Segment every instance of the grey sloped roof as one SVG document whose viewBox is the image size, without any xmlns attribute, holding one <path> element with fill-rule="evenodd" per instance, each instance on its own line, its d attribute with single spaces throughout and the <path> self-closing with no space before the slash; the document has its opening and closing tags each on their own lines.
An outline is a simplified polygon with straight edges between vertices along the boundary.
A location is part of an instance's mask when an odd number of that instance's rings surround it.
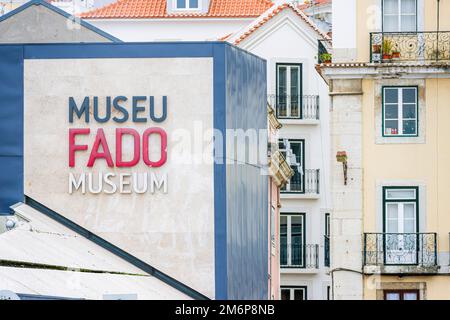
<svg viewBox="0 0 450 320">
<path fill-rule="evenodd" d="M 29 206 L 25 204 L 20 204 L 14 207 L 17 219 L 16 228 L 0 234 L 0 290 L 8 290 L 21 294 L 26 294 L 88 299 L 102 299 L 104 294 L 136 294 L 138 299 L 190 299 L 187 295 L 136 267 L 105 249 L 83 237 Z"/>
<path fill-rule="evenodd" d="M 83 20 L 77 17 L 75 17 L 43 0 L 32 0 L 0 17 L 0 43 L 38 43 L 61 42 L 121 42 L 121 40 Z"/>
</svg>

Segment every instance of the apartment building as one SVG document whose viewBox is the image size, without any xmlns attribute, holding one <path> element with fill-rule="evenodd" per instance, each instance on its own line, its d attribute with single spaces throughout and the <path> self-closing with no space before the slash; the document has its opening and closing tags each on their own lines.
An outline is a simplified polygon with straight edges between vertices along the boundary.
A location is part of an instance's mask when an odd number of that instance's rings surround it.
<svg viewBox="0 0 450 320">
<path fill-rule="evenodd" d="M 281 299 L 292 300 L 320 300 L 329 298 L 331 281 L 328 273 L 329 253 L 328 239 L 329 233 L 330 201 L 328 176 L 329 148 L 328 87 L 315 69 L 320 48 L 331 46 L 331 40 L 326 33 L 322 31 L 294 3 L 283 3 L 268 10 L 246 27 L 224 39 L 267 60 L 268 88 L 268 102 L 275 109 L 278 120 L 283 126 L 280 130 L 278 147 L 289 163 L 294 173 L 288 184 L 281 189 L 281 202 L 279 232 L 279 238 L 281 277 Z"/>
<path fill-rule="evenodd" d="M 449 250 L 450 219 L 448 214 L 450 201 L 447 195 L 450 188 L 450 148 L 448 144 L 450 113 L 448 106 L 450 98 L 450 73 L 449 69 L 450 49 L 450 1 L 440 0 L 334 0 L 333 5 L 333 62 L 321 65 L 321 73 L 329 84 L 331 100 L 331 145 L 332 149 L 331 170 L 333 211 L 331 221 L 331 271 L 333 278 L 333 295 L 335 299 L 358 299 L 401 300 L 450 299 Z"/>
</svg>

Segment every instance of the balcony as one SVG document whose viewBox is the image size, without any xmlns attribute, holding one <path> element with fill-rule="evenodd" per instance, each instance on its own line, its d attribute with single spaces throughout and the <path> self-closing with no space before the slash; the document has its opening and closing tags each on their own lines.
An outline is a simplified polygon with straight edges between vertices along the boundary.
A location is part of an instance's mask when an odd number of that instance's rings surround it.
<svg viewBox="0 0 450 320">
<path fill-rule="evenodd" d="M 429 63 L 444 62 L 450 61 L 450 32 L 440 32 L 376 32 L 370 34 L 370 61 L 378 63 L 411 62 Z"/>
<path fill-rule="evenodd" d="M 294 174 L 287 184 L 281 189 L 281 198 L 306 198 L 315 199 L 319 198 L 320 192 L 320 169 L 308 169 L 301 172 L 298 166 L 291 166 L 294 172 Z"/>
<path fill-rule="evenodd" d="M 294 174 L 294 172 L 287 162 L 282 153 L 277 149 L 269 158 L 269 171 L 270 175 L 274 180 L 274 181 L 278 187 L 282 187 L 286 185 Z"/>
<path fill-rule="evenodd" d="M 364 272 L 370 274 L 380 273 L 383 274 L 395 274 L 399 275 L 406 274 L 436 274 L 439 268 L 437 261 L 437 237 L 436 233 L 364 233 L 364 251 L 363 255 L 364 263 Z"/>
<path fill-rule="evenodd" d="M 282 269 L 303 269 L 301 270 L 285 270 L 284 273 L 301 272 L 307 272 L 312 269 L 315 270 L 319 268 L 319 245 L 313 244 L 281 244 L 280 249 L 281 249 L 280 256 L 280 265 Z"/>
<path fill-rule="evenodd" d="M 301 123 L 308 124 L 318 124 L 319 116 L 319 96 L 315 95 L 268 95 L 269 104 L 276 110 L 276 115 L 279 120 L 293 120 L 297 122 L 288 121 L 289 124 Z M 304 120 L 301 122 L 298 120 Z"/>
<path fill-rule="evenodd" d="M 330 267 L 330 240 L 329 236 L 324 236 L 324 266 L 326 267 Z"/>
</svg>

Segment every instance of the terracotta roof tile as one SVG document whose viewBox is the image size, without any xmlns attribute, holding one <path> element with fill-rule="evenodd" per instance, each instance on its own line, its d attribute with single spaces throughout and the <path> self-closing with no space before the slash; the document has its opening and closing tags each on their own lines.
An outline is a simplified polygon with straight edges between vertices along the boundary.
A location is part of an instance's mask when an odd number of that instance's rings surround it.
<svg viewBox="0 0 450 320">
<path fill-rule="evenodd" d="M 237 45 L 247 38 L 253 33 L 264 25 L 279 13 L 286 9 L 291 9 L 310 27 L 321 37 L 325 40 L 331 45 L 331 40 L 330 36 L 319 29 L 306 15 L 306 14 L 293 4 L 288 3 L 284 3 L 278 6 L 275 6 L 266 12 L 266 16 L 261 19 L 255 23 L 253 23 L 245 29 L 231 36 L 224 37 L 219 40 L 225 41 L 224 40 L 230 41 L 230 39 L 233 44 Z"/>
<path fill-rule="evenodd" d="M 118 0 L 118 1 L 100 8 L 80 14 L 81 18 L 100 19 L 104 19 L 137 18 L 141 19 L 162 18 L 228 18 L 239 18 L 256 17 L 260 15 L 272 6 L 272 0 L 211 0 L 209 9 L 207 13 L 188 12 L 167 14 L 166 7 L 166 0 Z"/>
</svg>

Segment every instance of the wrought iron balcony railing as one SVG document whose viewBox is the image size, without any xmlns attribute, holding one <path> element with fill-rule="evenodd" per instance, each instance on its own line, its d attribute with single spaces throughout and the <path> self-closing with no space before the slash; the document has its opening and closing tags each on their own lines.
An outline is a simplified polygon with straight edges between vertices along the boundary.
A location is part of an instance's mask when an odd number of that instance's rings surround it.
<svg viewBox="0 0 450 320">
<path fill-rule="evenodd" d="M 287 184 L 281 189 L 281 193 L 307 194 L 320 194 L 320 169 L 309 169 L 301 171 L 301 169 L 297 166 L 291 166 L 294 172 L 294 174 Z"/>
<path fill-rule="evenodd" d="M 370 62 L 415 62 L 450 61 L 450 31 L 442 32 L 438 32 L 375 32 L 370 34 Z"/>
<path fill-rule="evenodd" d="M 409 266 L 430 267 L 437 266 L 437 237 L 436 233 L 364 233 L 364 266 Z"/>
<path fill-rule="evenodd" d="M 296 268 L 315 269 L 319 269 L 319 245 L 311 244 L 283 244 L 283 242 L 280 246 L 280 264 L 281 268 Z"/>
<path fill-rule="evenodd" d="M 278 119 L 288 119 L 311 120 L 319 120 L 319 96 L 315 95 L 269 95 L 268 97 L 270 105 L 276 109 L 276 115 Z"/>
<path fill-rule="evenodd" d="M 324 235 L 324 266 L 326 267 L 330 267 L 330 240 L 329 236 Z"/>
</svg>

